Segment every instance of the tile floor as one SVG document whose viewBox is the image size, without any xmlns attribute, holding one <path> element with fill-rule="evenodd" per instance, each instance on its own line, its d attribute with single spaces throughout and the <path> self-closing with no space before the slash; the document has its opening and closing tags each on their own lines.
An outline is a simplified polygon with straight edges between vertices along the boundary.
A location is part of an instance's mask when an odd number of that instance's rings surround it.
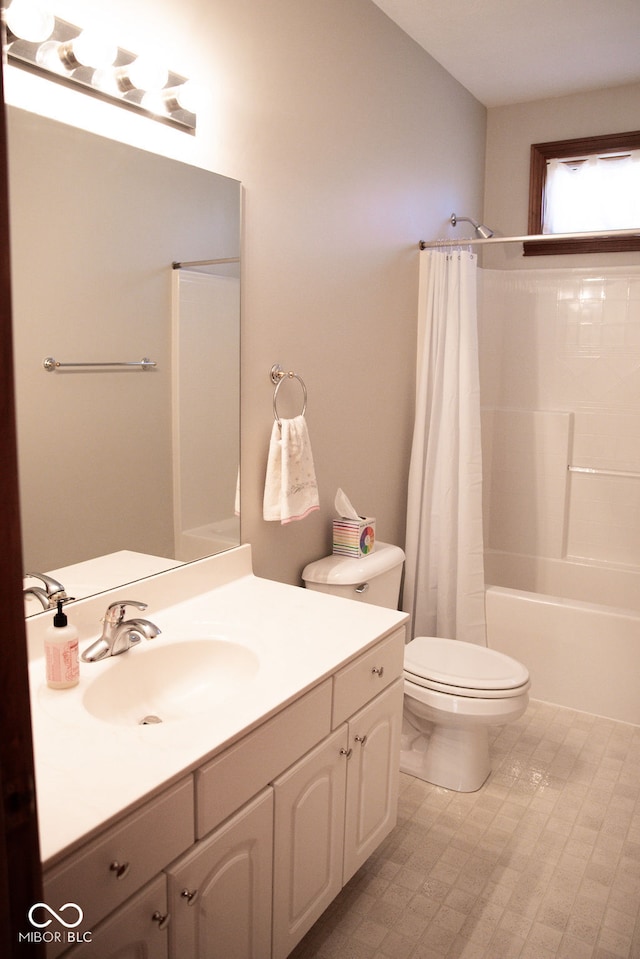
<svg viewBox="0 0 640 959">
<path fill-rule="evenodd" d="M 377 853 L 359 871 L 292 954 L 291 959 L 575 959 L 640 959 L 640 728 L 538 702 L 531 702 L 524 716 L 514 724 L 492 730 L 493 772 L 484 787 L 473 795 L 451 792 L 402 775 L 398 825 Z"/>
</svg>

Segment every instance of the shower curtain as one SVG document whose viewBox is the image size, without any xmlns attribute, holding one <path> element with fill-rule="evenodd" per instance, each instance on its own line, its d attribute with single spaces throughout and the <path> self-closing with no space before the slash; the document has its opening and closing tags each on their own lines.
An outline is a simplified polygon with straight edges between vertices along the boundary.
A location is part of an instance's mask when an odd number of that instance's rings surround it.
<svg viewBox="0 0 640 959">
<path fill-rule="evenodd" d="M 476 294 L 477 258 L 473 253 L 426 250 L 420 253 L 416 406 L 408 491 L 404 609 L 411 614 L 413 635 L 442 636 L 486 645 L 482 511 L 482 471 Z"/>
</svg>

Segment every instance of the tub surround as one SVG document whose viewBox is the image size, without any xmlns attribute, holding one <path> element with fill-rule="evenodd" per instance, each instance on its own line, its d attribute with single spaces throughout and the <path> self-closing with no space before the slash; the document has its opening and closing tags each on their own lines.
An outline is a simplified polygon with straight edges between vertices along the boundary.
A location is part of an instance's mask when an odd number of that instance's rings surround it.
<svg viewBox="0 0 640 959">
<path fill-rule="evenodd" d="M 196 638 L 218 637 L 241 643 L 257 654 L 261 665 L 240 696 L 236 694 L 204 716 L 154 725 L 119 725 L 97 719 L 83 707 L 83 697 L 89 684 L 98 674 L 118 666 L 119 656 L 98 663 L 82 664 L 79 686 L 64 691 L 46 688 L 42 645 L 49 614 L 28 620 L 31 696 L 41 851 L 45 869 L 118 818 L 217 755 L 379 641 L 405 625 L 408 616 L 395 611 L 357 604 L 256 577 L 252 572 L 250 546 L 244 546 L 68 606 L 69 619 L 80 631 L 80 652 L 100 635 L 100 622 L 109 602 L 128 598 L 148 603 L 145 615 L 162 629 L 161 635 L 122 655 L 143 657 L 157 645 Z"/>
<path fill-rule="evenodd" d="M 485 572 L 489 645 L 523 661 L 531 670 L 533 696 L 546 701 L 627 722 L 640 723 L 636 684 L 640 601 L 640 415 L 636 407 L 640 366 L 640 272 L 638 265 L 595 257 L 588 264 L 566 267 L 571 257 L 558 257 L 563 262 L 544 269 L 538 262 L 513 269 L 480 271 L 479 345 L 482 406 Z M 548 101 L 555 118 L 559 101 Z"/>
<path fill-rule="evenodd" d="M 640 633 L 640 615 L 632 610 L 605 606 L 520 590 L 489 585 L 486 592 L 487 633 L 489 646 L 525 663 L 531 676 L 531 688 L 535 699 L 623 722 L 640 725 L 640 704 L 637 687 L 638 646 Z"/>
<path fill-rule="evenodd" d="M 640 613 L 640 569 L 586 560 L 580 562 L 567 558 L 553 558 L 516 553 L 487 550 L 485 554 L 485 580 L 488 584 L 589 603 L 598 603 L 606 607 L 616 607 Z"/>
</svg>

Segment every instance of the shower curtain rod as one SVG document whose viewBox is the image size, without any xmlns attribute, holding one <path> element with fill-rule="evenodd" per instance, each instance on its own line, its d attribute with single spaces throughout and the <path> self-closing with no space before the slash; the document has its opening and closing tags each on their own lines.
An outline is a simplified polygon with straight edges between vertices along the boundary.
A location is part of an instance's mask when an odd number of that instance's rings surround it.
<svg viewBox="0 0 640 959">
<path fill-rule="evenodd" d="M 640 227 L 633 229 L 597 231 L 570 233 L 565 233 L 530 235 L 503 237 L 448 239 L 429 241 L 421 240 L 418 245 L 420 250 L 435 248 L 503 243 L 561 240 L 592 239 L 601 238 L 634 237 L 640 237 Z"/>
</svg>

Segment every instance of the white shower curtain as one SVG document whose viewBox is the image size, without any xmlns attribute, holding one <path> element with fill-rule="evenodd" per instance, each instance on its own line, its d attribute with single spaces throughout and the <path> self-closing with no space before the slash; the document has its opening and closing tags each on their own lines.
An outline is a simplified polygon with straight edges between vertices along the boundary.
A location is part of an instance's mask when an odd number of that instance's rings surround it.
<svg viewBox="0 0 640 959">
<path fill-rule="evenodd" d="M 412 615 L 413 636 L 442 636 L 486 645 L 482 512 L 482 472 L 476 295 L 477 257 L 469 252 L 426 250 L 420 253 L 416 406 L 408 492 L 404 609 Z"/>
</svg>

